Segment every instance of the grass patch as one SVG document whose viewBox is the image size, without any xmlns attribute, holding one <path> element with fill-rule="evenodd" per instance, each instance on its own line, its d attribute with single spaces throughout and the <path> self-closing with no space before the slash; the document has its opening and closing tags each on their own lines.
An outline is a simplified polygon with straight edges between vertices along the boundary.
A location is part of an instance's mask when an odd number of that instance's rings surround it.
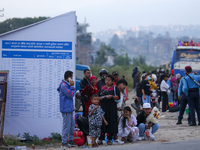
<svg viewBox="0 0 200 150">
<path fill-rule="evenodd" d="M 20 135 L 15 136 L 13 135 L 6 135 L 5 134 L 4 139 L 7 145 L 18 146 L 28 146 L 28 147 L 32 146 L 33 143 L 36 147 L 36 145 L 40 145 L 40 146 L 52 144 L 61 143 L 61 139 L 62 139 L 60 134 L 58 133 L 51 133 L 51 136 L 47 138 L 51 140 L 49 141 L 47 141 L 43 139 L 39 139 L 39 137 L 35 135 L 34 136 L 30 136 L 29 133 L 24 133 L 23 138 L 27 139 L 24 141 L 20 140 L 19 137 Z"/>
</svg>

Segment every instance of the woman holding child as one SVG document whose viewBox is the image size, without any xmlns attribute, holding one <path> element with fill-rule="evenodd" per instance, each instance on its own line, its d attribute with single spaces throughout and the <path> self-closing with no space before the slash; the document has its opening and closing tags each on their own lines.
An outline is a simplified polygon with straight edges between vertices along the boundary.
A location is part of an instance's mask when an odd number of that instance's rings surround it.
<svg viewBox="0 0 200 150">
<path fill-rule="evenodd" d="M 103 85 L 99 91 L 98 96 L 99 94 L 100 105 L 103 110 L 105 113 L 105 115 L 104 116 L 108 123 L 108 125 L 105 125 L 104 121 L 101 128 L 101 135 L 99 139 L 99 145 L 103 145 L 102 140 L 105 140 L 105 135 L 107 132 L 108 145 L 112 145 L 112 143 L 111 141 L 113 137 L 116 138 L 118 131 L 118 125 L 117 108 L 117 103 L 114 101 L 120 99 L 120 91 L 118 87 L 113 85 L 114 78 L 112 75 L 108 75 L 105 80 L 106 85 Z"/>
</svg>

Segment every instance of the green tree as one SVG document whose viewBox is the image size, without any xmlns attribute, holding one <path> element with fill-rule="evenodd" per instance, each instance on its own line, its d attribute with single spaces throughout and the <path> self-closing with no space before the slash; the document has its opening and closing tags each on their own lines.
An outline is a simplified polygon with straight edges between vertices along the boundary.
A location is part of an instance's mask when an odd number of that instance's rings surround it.
<svg viewBox="0 0 200 150">
<path fill-rule="evenodd" d="M 115 64 L 121 66 L 126 66 L 131 64 L 131 59 L 129 58 L 127 52 L 124 57 L 124 55 L 117 56 L 115 59 Z"/>
<path fill-rule="evenodd" d="M 32 24 L 43 20 L 48 19 L 48 17 L 38 17 L 38 18 L 36 17 L 32 18 L 29 17 L 25 18 L 16 18 L 8 19 L 0 23 L 0 34 L 16 29 Z"/>
<path fill-rule="evenodd" d="M 140 55 L 136 58 L 133 58 L 133 65 L 139 66 L 137 65 L 142 65 L 146 64 L 146 57 L 142 55 Z"/>
<path fill-rule="evenodd" d="M 106 56 L 114 56 L 118 55 L 116 54 L 114 49 L 111 48 L 111 47 L 104 44 L 102 44 L 99 51 L 97 51 L 97 58 L 95 60 L 95 64 L 101 65 L 105 64 L 107 60 Z"/>
</svg>

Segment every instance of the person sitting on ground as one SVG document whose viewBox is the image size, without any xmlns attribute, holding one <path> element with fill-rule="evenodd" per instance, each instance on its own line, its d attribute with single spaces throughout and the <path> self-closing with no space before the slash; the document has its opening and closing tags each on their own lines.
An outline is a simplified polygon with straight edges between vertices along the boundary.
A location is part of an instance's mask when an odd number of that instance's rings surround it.
<svg viewBox="0 0 200 150">
<path fill-rule="evenodd" d="M 124 139 L 122 140 L 126 143 L 127 141 L 134 142 L 139 138 L 139 130 L 137 126 L 136 128 L 137 122 L 137 121 L 134 115 L 132 115 L 132 112 L 130 107 L 128 106 L 127 105 L 124 109 L 124 115 L 122 116 L 121 117 L 119 121 L 118 130 L 118 135 Z"/>
<path fill-rule="evenodd" d="M 101 133 L 102 120 L 103 118 L 103 120 L 105 124 L 105 125 L 109 125 L 108 124 L 104 117 L 105 112 L 102 110 L 101 106 L 97 105 L 99 104 L 99 98 L 97 94 L 93 94 L 95 95 L 92 95 L 92 103 L 89 108 L 89 136 L 92 137 L 92 147 L 98 147 L 98 144 L 95 142 L 98 137 L 100 137 Z"/>
<path fill-rule="evenodd" d="M 138 115 L 136 119 L 137 119 L 137 124 L 139 131 L 139 136 L 138 140 L 142 140 L 144 136 L 145 131 L 146 129 L 150 129 L 152 126 L 152 134 L 157 133 L 155 132 L 159 129 L 159 125 L 157 123 L 155 124 L 150 124 L 146 125 L 146 119 L 150 113 L 151 109 L 151 105 L 148 103 L 144 103 L 143 106 L 143 111 Z"/>
</svg>

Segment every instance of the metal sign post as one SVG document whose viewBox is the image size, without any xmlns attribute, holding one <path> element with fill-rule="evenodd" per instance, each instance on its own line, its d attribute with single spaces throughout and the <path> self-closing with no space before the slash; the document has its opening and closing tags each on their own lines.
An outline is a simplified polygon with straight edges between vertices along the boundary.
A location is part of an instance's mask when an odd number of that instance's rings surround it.
<svg viewBox="0 0 200 150">
<path fill-rule="evenodd" d="M 4 145 L 7 146 L 7 145 L 3 138 L 4 123 L 5 117 L 5 109 L 6 103 L 7 87 L 7 82 L 3 82 L 5 83 L 0 83 L 0 92 L 1 90 L 0 94 L 1 98 L 0 96 L 0 102 L 1 106 L 0 104 L 1 108 L 0 106 L 1 112 L 0 110 L 1 119 L 0 117 L 1 121 L 0 119 L 1 124 L 0 131 L 0 146 Z M 3 98 L 2 96 L 3 94 Z"/>
</svg>

